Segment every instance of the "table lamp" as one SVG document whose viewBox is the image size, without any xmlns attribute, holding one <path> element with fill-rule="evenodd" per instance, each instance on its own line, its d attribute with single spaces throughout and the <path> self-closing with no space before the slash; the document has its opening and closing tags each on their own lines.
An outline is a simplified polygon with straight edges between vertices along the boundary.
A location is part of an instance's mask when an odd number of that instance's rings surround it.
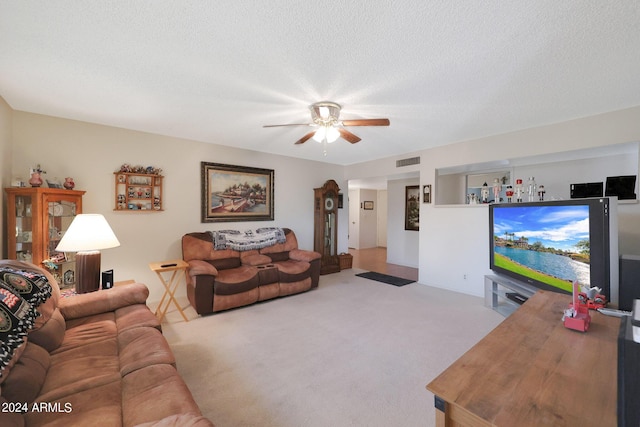
<svg viewBox="0 0 640 427">
<path fill-rule="evenodd" d="M 75 217 L 56 248 L 56 251 L 65 252 L 76 252 L 76 293 L 85 293 L 98 290 L 100 286 L 100 271 L 101 255 L 100 250 L 120 246 L 119 242 L 103 215 L 99 214 L 80 214 Z"/>
</svg>

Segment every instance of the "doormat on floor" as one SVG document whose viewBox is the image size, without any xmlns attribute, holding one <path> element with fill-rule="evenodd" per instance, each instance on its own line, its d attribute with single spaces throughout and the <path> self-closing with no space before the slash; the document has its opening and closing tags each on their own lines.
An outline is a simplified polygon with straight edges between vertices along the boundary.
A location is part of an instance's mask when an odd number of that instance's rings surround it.
<svg viewBox="0 0 640 427">
<path fill-rule="evenodd" d="M 357 276 L 376 281 L 400 287 L 400 286 L 404 286 L 416 282 L 413 280 L 406 279 L 375 272 L 366 272 L 364 273 L 360 273 L 355 275 Z"/>
</svg>

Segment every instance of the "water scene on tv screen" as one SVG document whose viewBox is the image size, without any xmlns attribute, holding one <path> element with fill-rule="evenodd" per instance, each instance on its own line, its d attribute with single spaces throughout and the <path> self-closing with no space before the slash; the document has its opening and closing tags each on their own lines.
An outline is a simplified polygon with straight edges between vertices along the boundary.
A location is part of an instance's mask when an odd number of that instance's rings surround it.
<svg viewBox="0 0 640 427">
<path fill-rule="evenodd" d="M 494 209 L 494 264 L 499 267 L 571 293 L 573 281 L 577 280 L 582 285 L 590 286 L 590 273 L 589 208 L 586 204 L 573 206 L 536 206 L 500 208 Z"/>
</svg>

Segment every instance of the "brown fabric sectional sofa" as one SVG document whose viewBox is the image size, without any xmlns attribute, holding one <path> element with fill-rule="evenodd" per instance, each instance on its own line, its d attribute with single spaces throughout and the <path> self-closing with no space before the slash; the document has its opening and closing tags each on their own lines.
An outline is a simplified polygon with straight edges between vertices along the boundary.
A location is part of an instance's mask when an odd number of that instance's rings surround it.
<svg viewBox="0 0 640 427">
<path fill-rule="evenodd" d="M 251 304 L 260 301 L 307 291 L 317 287 L 319 282 L 321 255 L 317 252 L 299 249 L 297 239 L 294 232 L 287 228 L 283 228 L 284 240 L 258 249 L 237 250 L 228 248 L 216 248 L 214 232 L 195 232 L 184 235 L 182 239 L 183 259 L 189 263 L 187 279 L 187 296 L 191 304 L 199 314 L 203 315 Z"/>
<path fill-rule="evenodd" d="M 0 264 L 0 314 L 22 316 L 23 321 L 12 324 L 18 332 L 5 332 L 0 351 L 5 351 L 0 379 L 0 427 L 57 426 L 179 426 L 204 427 L 214 425 L 202 415 L 188 388 L 176 370 L 176 361 L 161 331 L 159 321 L 146 305 L 148 290 L 145 285 L 137 283 L 91 293 L 62 298 L 57 284 L 51 275 L 32 264 L 3 260 Z M 28 286 L 32 290 L 42 287 L 38 295 L 43 301 L 36 302 L 38 315 L 29 316 L 29 307 L 34 305 L 34 298 L 28 303 L 25 287 L 17 287 L 15 292 L 8 289 L 7 282 L 13 279 L 6 270 L 37 274 L 42 279 L 37 286 Z M 27 333 L 21 335 L 19 329 L 30 320 L 31 324 Z M 6 319 L 0 325 L 4 331 L 7 325 Z"/>
</svg>

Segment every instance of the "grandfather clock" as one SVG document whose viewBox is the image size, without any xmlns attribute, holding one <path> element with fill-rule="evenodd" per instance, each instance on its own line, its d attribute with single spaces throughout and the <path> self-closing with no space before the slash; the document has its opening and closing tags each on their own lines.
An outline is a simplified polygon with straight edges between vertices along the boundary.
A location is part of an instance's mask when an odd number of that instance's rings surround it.
<svg viewBox="0 0 640 427">
<path fill-rule="evenodd" d="M 340 271 L 340 263 L 337 251 L 337 216 L 339 188 L 337 184 L 334 180 L 329 180 L 320 188 L 314 189 L 314 250 L 322 255 L 320 273 L 323 275 Z"/>
</svg>

